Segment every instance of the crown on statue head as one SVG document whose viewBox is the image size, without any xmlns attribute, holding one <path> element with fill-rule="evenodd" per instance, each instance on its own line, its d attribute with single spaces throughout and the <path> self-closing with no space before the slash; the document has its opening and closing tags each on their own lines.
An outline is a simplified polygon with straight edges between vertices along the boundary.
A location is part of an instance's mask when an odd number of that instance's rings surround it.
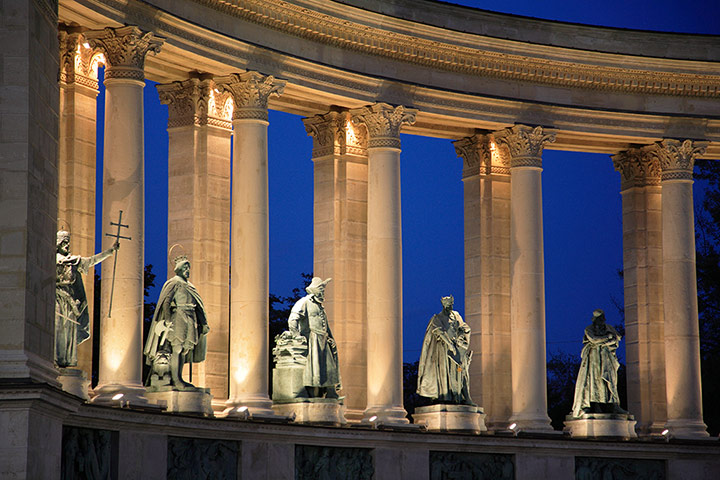
<svg viewBox="0 0 720 480">
<path fill-rule="evenodd" d="M 185 263 L 189 263 L 189 260 L 187 255 L 185 254 L 181 254 L 173 259 L 174 265 L 178 266 Z"/>
</svg>

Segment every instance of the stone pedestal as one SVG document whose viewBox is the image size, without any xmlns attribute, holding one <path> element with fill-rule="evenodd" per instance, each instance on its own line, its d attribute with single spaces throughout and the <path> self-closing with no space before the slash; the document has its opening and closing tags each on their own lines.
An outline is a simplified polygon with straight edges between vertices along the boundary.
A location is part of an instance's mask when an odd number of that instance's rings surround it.
<svg viewBox="0 0 720 480">
<path fill-rule="evenodd" d="M 413 417 L 414 423 L 420 425 L 426 425 L 428 431 L 470 433 L 478 433 L 487 431 L 485 424 L 485 415 L 483 409 L 480 407 L 468 405 L 459 405 L 440 404 L 416 408 Z"/>
<path fill-rule="evenodd" d="M 280 416 L 290 417 L 294 416 L 295 423 L 301 423 L 321 425 L 333 425 L 337 426 L 346 424 L 347 422 L 342 412 L 343 406 L 337 399 L 315 398 L 314 399 L 298 400 L 291 403 L 274 403 L 272 408 L 275 413 Z"/>
<path fill-rule="evenodd" d="M 63 390 L 84 400 L 89 402 L 88 390 L 90 382 L 87 378 L 87 376 L 83 370 L 72 368 L 59 368 L 59 373 L 58 380 L 61 384 Z"/>
<path fill-rule="evenodd" d="M 604 438 L 623 439 L 636 438 L 635 426 L 636 422 L 633 416 L 628 414 L 612 414 L 593 413 L 589 414 L 585 414 L 580 418 L 575 418 L 570 416 L 566 417 L 564 432 L 569 432 L 572 437 L 579 438 Z"/>
<path fill-rule="evenodd" d="M 212 401 L 212 396 L 209 389 L 205 388 L 200 388 L 195 391 L 176 391 L 172 390 L 155 392 L 147 392 L 145 396 L 150 402 L 157 405 L 167 407 L 167 412 L 174 413 L 180 413 L 213 416 Z"/>
</svg>

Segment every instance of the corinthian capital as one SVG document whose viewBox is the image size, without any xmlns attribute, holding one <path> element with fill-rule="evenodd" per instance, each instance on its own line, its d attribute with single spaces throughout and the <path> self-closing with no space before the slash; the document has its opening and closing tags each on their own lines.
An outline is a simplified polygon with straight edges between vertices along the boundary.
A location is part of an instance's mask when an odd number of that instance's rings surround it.
<svg viewBox="0 0 720 480">
<path fill-rule="evenodd" d="M 156 86 L 161 103 L 168 105 L 169 111 L 168 128 L 193 125 L 198 126 L 208 125 L 231 129 L 232 99 L 229 93 L 219 93 L 215 91 L 215 82 L 211 79 L 204 79 L 192 78 L 191 79 Z"/>
<path fill-rule="evenodd" d="M 323 115 L 316 115 L 312 117 L 303 119 L 306 131 L 313 139 L 313 157 L 315 158 L 331 154 L 340 155 L 348 153 L 362 156 L 366 156 L 367 135 L 364 129 L 356 128 L 351 121 L 351 113 L 347 110 L 331 111 Z"/>
<path fill-rule="evenodd" d="M 97 90 L 99 86 L 98 83 L 98 70 L 99 64 L 105 64 L 105 58 L 102 52 L 97 49 L 91 48 L 78 28 L 66 27 L 62 26 L 58 33 L 60 52 L 60 81 L 69 84 L 76 83 Z"/>
<path fill-rule="evenodd" d="M 659 185 L 661 176 L 660 167 L 657 157 L 649 153 L 646 148 L 630 148 L 611 157 L 615 168 L 621 175 L 621 190 L 636 187 Z"/>
<path fill-rule="evenodd" d="M 510 168 L 527 166 L 534 167 L 542 167 L 542 151 L 546 143 L 550 143 L 555 141 L 556 134 L 554 130 L 544 129 L 540 126 L 534 127 L 523 125 L 516 125 L 510 128 L 497 132 L 491 134 L 492 139 L 499 145 L 507 148 L 510 158 Z"/>
<path fill-rule="evenodd" d="M 417 110 L 413 109 L 408 109 L 402 106 L 394 107 L 385 103 L 377 103 L 370 106 L 350 110 L 352 117 L 352 122 L 357 125 L 363 124 L 366 126 L 369 138 L 368 145 L 369 148 L 378 147 L 385 147 L 400 148 L 400 140 L 399 136 L 401 126 L 405 124 L 412 125 L 415 121 Z"/>
<path fill-rule="evenodd" d="M 705 152 L 709 142 L 688 140 L 681 141 L 672 139 L 666 139 L 646 148 L 649 153 L 658 159 L 661 170 L 662 181 L 671 180 L 692 180 L 692 175 L 695 158 Z"/>
<path fill-rule="evenodd" d="M 233 99 L 235 107 L 233 113 L 233 119 L 254 119 L 268 121 L 268 100 L 271 95 L 281 95 L 287 82 L 276 79 L 272 76 L 266 76 L 254 71 L 239 74 L 234 74 L 216 79 L 219 89 L 230 94 Z"/>
<path fill-rule="evenodd" d="M 102 51 L 105 56 L 107 68 L 105 75 L 105 79 L 122 78 L 144 81 L 144 63 L 146 56 L 149 52 L 157 54 L 165 40 L 156 36 L 151 32 L 145 32 L 135 26 L 128 26 L 119 28 L 112 28 L 108 27 L 104 29 L 87 31 L 84 35 L 89 45 Z"/>
<path fill-rule="evenodd" d="M 475 135 L 458 140 L 453 142 L 455 149 L 457 155 L 463 159 L 464 163 L 464 176 L 497 174 L 498 175 L 509 175 L 509 168 L 510 164 L 508 155 L 496 146 L 490 135 L 480 134 Z"/>
</svg>

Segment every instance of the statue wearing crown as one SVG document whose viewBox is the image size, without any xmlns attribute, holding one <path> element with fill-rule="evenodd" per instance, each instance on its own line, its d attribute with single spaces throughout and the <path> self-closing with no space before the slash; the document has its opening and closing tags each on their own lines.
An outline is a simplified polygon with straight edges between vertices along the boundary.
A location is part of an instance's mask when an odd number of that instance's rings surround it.
<svg viewBox="0 0 720 480">
<path fill-rule="evenodd" d="M 146 383 L 149 391 L 175 390 L 180 391 L 196 390 L 193 385 L 183 380 L 182 376 L 183 364 L 191 362 L 196 364 L 205 360 L 207 347 L 206 336 L 209 330 L 206 312 L 201 298 L 196 288 L 189 280 L 191 265 L 186 255 L 181 255 L 173 259 L 175 276 L 169 279 L 162 287 L 150 328 L 144 352 L 147 364 L 151 366 L 151 371 Z"/>
</svg>

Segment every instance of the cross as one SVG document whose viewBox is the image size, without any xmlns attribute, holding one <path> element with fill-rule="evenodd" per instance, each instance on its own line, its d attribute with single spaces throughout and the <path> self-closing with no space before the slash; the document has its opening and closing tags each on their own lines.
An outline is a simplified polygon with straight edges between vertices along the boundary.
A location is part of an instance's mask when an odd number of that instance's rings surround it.
<svg viewBox="0 0 720 480">
<path fill-rule="evenodd" d="M 110 224 L 112 226 L 117 226 L 117 231 L 114 235 L 109 233 L 104 234 L 107 236 L 115 238 L 115 242 L 119 244 L 119 239 L 124 239 L 131 240 L 131 237 L 124 236 L 120 235 L 121 228 L 129 228 L 129 225 L 122 224 L 122 215 L 123 211 L 120 209 L 118 221 L 116 223 L 111 221 Z M 111 318 L 112 305 L 114 290 L 115 275 L 117 262 L 117 251 L 115 251 L 113 269 L 112 283 L 111 290 L 108 313 L 108 318 Z"/>
</svg>

